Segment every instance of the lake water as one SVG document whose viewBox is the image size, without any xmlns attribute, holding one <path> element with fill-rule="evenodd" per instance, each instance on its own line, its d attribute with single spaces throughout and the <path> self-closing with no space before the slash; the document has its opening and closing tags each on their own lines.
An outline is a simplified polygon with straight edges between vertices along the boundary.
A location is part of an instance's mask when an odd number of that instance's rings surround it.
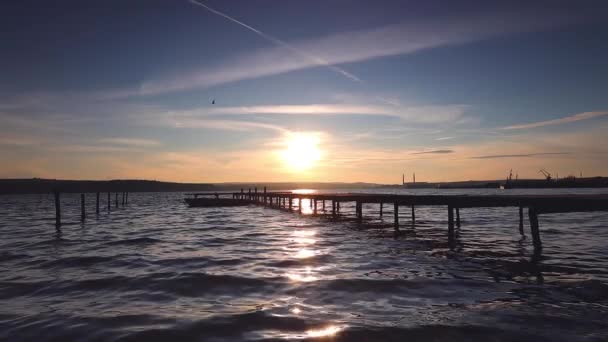
<svg viewBox="0 0 608 342">
<path fill-rule="evenodd" d="M 94 214 L 94 194 L 87 194 L 87 222 L 80 223 L 79 195 L 62 195 L 64 225 L 59 235 L 54 229 L 54 203 L 51 195 L 0 196 L 0 340 L 106 340 L 192 340 L 205 341 L 315 339 L 374 341 L 430 340 L 435 341 L 487 341 L 520 340 L 549 341 L 608 340 L 608 213 L 578 213 L 541 215 L 540 223 L 544 249 L 542 256 L 534 255 L 527 220 L 525 239 L 519 235 L 517 208 L 461 209 L 462 224 L 453 250 L 447 243 L 447 212 L 446 208 L 416 207 L 417 224 L 413 229 L 409 223 L 409 210 L 402 210 L 400 222 L 405 235 L 395 238 L 392 228 L 392 206 L 384 206 L 384 222 L 378 215 L 378 205 L 364 205 L 365 224 L 359 225 L 351 219 L 336 221 L 310 215 L 308 209 L 301 215 L 256 206 L 225 208 L 187 208 L 180 193 L 130 193 L 128 206 L 107 211 L 104 194 L 100 216 Z M 413 193 L 598 193 L 598 190 L 451 190 L 417 190 Z M 342 204 L 342 215 L 354 218 L 354 206 Z"/>
</svg>

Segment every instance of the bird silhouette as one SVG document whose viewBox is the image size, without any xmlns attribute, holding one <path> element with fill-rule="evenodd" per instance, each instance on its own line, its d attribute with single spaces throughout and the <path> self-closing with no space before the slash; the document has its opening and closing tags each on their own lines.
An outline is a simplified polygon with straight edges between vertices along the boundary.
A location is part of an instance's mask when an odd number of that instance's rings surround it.
<svg viewBox="0 0 608 342">
<path fill-rule="evenodd" d="M 215 99 L 213 99 L 212 102 L 212 104 L 215 104 Z"/>
</svg>

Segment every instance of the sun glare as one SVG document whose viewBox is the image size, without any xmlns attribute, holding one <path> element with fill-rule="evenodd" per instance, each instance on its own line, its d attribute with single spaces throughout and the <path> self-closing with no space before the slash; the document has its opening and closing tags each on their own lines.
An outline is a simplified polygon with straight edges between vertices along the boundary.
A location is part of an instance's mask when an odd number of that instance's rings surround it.
<svg viewBox="0 0 608 342">
<path fill-rule="evenodd" d="M 303 171 L 314 167 L 321 158 L 321 152 L 319 148 L 320 139 L 318 134 L 310 133 L 291 133 L 287 139 L 286 144 L 286 149 L 282 153 L 282 158 L 288 168 L 294 171 Z"/>
</svg>

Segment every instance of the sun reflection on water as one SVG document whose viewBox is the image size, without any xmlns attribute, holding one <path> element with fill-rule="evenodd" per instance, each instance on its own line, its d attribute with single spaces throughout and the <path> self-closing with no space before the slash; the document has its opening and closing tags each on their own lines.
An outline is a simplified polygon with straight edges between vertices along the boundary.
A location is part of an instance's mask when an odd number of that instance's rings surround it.
<svg viewBox="0 0 608 342">
<path fill-rule="evenodd" d="M 306 331 L 307 336 L 315 338 L 316 337 L 326 337 L 333 336 L 340 332 L 340 331 L 344 330 L 344 327 L 339 326 L 335 325 L 329 325 L 329 326 L 319 329 L 313 329 Z"/>
</svg>

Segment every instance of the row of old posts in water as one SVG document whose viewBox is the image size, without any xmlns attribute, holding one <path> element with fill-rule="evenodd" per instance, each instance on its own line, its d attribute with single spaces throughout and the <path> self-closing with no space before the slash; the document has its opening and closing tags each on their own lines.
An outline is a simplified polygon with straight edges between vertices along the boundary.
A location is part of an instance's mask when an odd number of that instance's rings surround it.
<svg viewBox="0 0 608 342">
<path fill-rule="evenodd" d="M 55 226 L 57 231 L 60 231 L 62 225 L 61 194 L 59 191 L 54 191 L 55 215 Z M 114 206 L 116 209 L 120 206 L 124 207 L 128 204 L 128 200 L 129 192 L 114 192 Z M 85 193 L 80 193 L 80 209 L 81 214 L 80 221 L 84 222 L 86 219 Z M 101 210 L 100 205 L 100 192 L 96 192 L 95 195 L 96 201 L 95 203 L 96 215 L 100 215 Z M 112 193 L 108 192 L 106 201 L 107 211 L 110 212 L 112 207 Z M 120 203 L 119 200 L 119 195 L 120 197 Z"/>
<path fill-rule="evenodd" d="M 319 204 L 323 213 L 326 217 L 326 202 L 331 203 L 331 216 L 335 218 L 340 217 L 340 204 L 347 202 L 354 203 L 356 222 L 362 222 L 364 217 L 363 212 L 363 204 L 375 204 L 379 206 L 378 211 L 382 217 L 384 205 L 393 205 L 393 226 L 396 234 L 400 233 L 400 207 L 406 206 L 411 208 L 411 226 L 415 228 L 416 220 L 416 215 L 415 211 L 417 206 L 441 206 L 447 208 L 447 226 L 448 242 L 453 243 L 455 239 L 455 227 L 461 227 L 461 209 L 471 208 L 508 207 L 518 208 L 519 220 L 519 232 L 524 236 L 524 209 L 527 209 L 530 229 L 534 247 L 537 252 L 542 250 L 541 232 L 539 222 L 539 216 L 545 214 L 602 211 L 608 211 L 608 194 L 596 195 L 407 195 L 352 193 L 308 193 L 286 192 L 267 192 L 265 186 L 263 192 L 258 192 L 256 188 L 233 193 L 213 194 L 217 198 L 222 195 L 231 195 L 233 199 L 282 210 L 302 212 L 302 200 L 308 200 L 313 215 L 318 215 Z M 207 193 L 193 194 L 200 196 L 210 195 Z"/>
</svg>

